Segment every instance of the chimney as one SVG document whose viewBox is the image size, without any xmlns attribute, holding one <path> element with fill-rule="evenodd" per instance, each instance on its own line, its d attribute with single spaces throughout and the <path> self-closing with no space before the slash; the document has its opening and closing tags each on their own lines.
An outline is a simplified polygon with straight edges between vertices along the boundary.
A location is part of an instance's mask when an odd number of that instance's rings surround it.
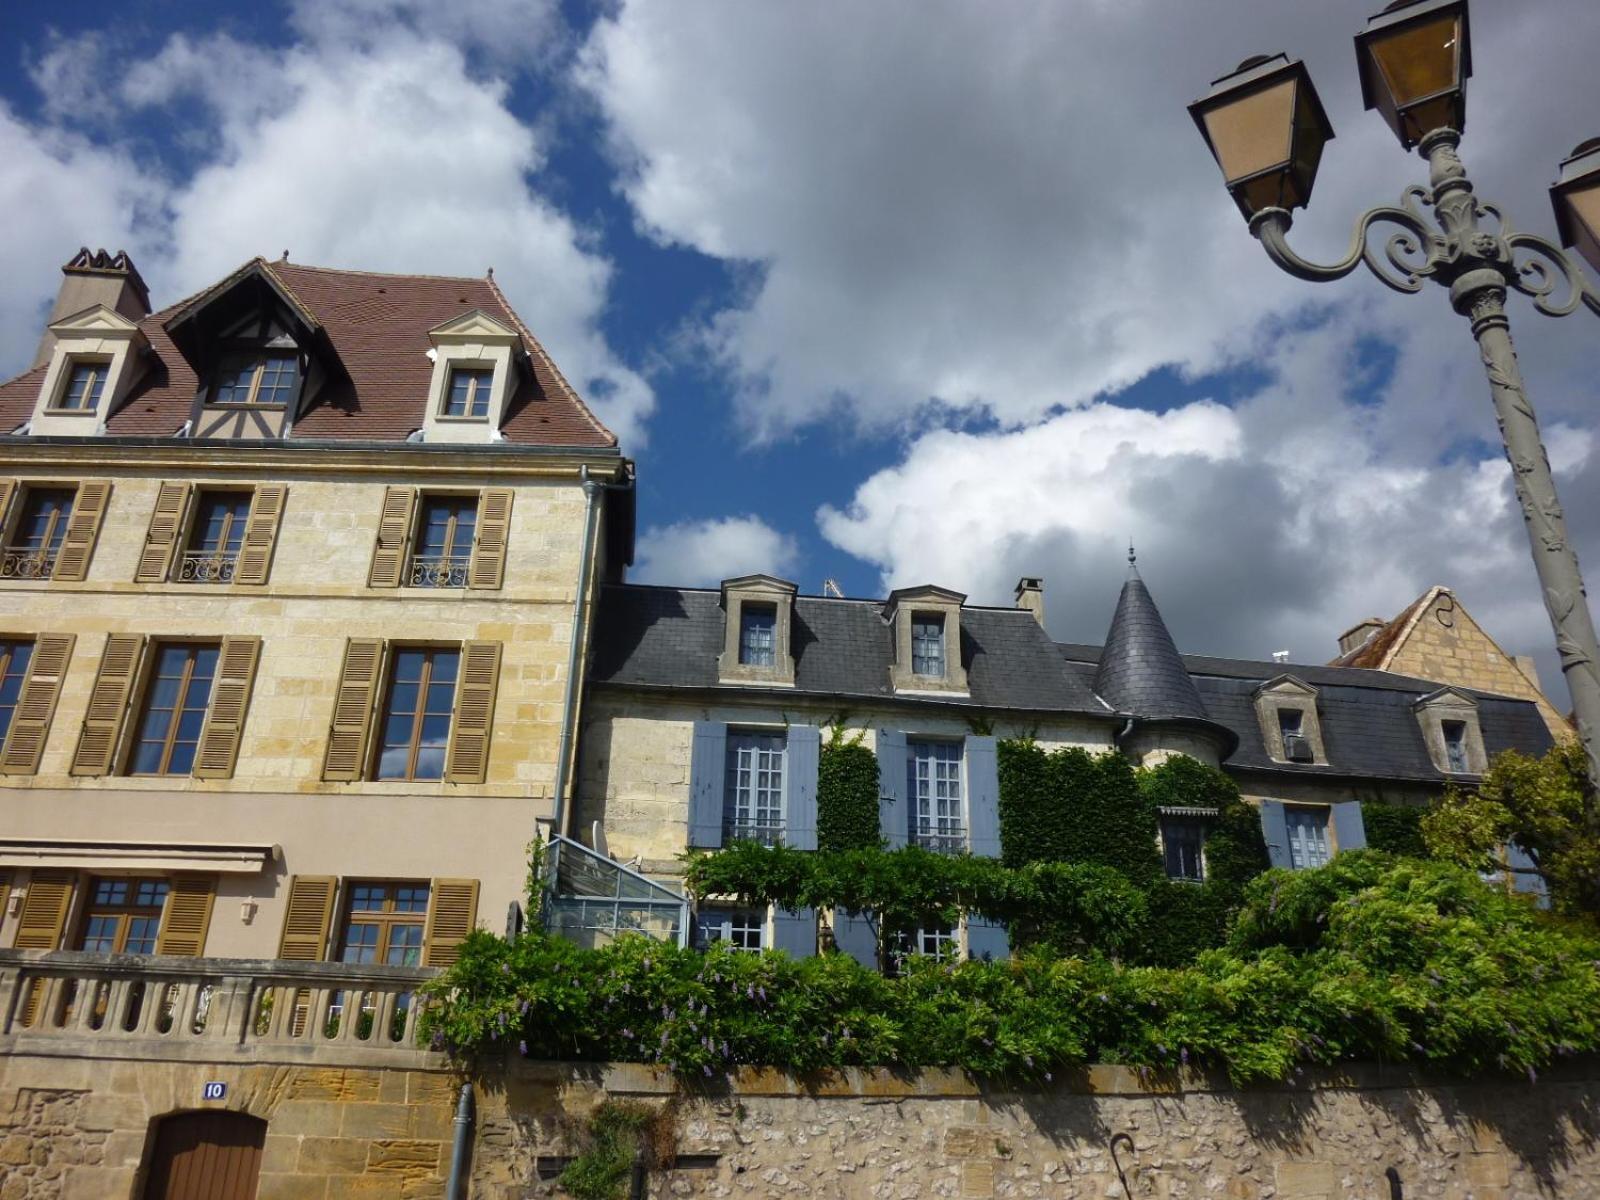
<svg viewBox="0 0 1600 1200">
<path fill-rule="evenodd" d="M 46 325 L 100 304 L 135 322 L 151 313 L 148 289 L 126 252 L 120 250 L 114 255 L 103 249 L 93 252 L 84 246 L 62 267 L 63 281 Z M 45 329 L 32 365 L 36 367 L 48 362 L 54 345 L 54 335 Z"/>
<path fill-rule="evenodd" d="M 1542 692 L 1542 688 L 1536 663 L 1532 656 L 1526 655 L 1515 655 L 1514 662 L 1534 688 Z"/>
<path fill-rule="evenodd" d="M 1041 627 L 1045 625 L 1045 618 L 1042 577 L 1022 577 L 1016 586 L 1015 601 L 1016 607 L 1030 612 Z"/>
<path fill-rule="evenodd" d="M 1370 617 L 1353 626 L 1340 635 L 1338 640 L 1341 654 L 1348 654 L 1369 642 L 1375 634 L 1387 624 L 1382 618 Z"/>
</svg>

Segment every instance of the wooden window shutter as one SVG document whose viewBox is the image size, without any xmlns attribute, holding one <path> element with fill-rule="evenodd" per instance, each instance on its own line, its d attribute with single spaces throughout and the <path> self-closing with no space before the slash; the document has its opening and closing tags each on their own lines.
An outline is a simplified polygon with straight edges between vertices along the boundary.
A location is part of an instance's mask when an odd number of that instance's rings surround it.
<svg viewBox="0 0 1600 1200">
<path fill-rule="evenodd" d="M 240 584 L 261 585 L 266 583 L 286 501 L 288 487 L 278 484 L 257 486 L 248 514 L 233 581 Z"/>
<path fill-rule="evenodd" d="M 155 949 L 155 954 L 198 958 L 203 952 L 215 898 L 215 877 L 179 874 L 171 878 Z"/>
<path fill-rule="evenodd" d="M 513 498 L 512 489 L 491 488 L 481 491 L 476 526 L 476 539 L 472 551 L 468 571 L 468 587 L 474 589 L 500 589 L 503 583 L 509 536 L 509 523 Z"/>
<path fill-rule="evenodd" d="M 347 643 L 336 693 L 322 779 L 333 781 L 354 781 L 363 778 L 365 753 L 384 653 L 384 641 L 373 638 L 350 638 Z"/>
<path fill-rule="evenodd" d="M 447 967 L 455 963 L 462 942 L 475 926 L 479 881 L 474 879 L 435 879 L 433 883 L 425 934 L 424 965 L 432 967 Z"/>
<path fill-rule="evenodd" d="M 110 634 L 107 638 L 76 750 L 70 766 L 70 774 L 77 776 L 103 775 L 110 772 L 130 696 L 141 659 L 145 638 L 140 635 Z"/>
<path fill-rule="evenodd" d="M 193 769 L 196 778 L 230 778 L 233 774 L 262 645 L 261 637 L 224 637 L 219 651 L 217 672 L 209 708 L 201 735 Z"/>
<path fill-rule="evenodd" d="M 135 572 L 135 582 L 162 582 L 167 580 L 182 529 L 191 486 L 185 483 L 161 482 L 147 531 L 144 547 Z"/>
<path fill-rule="evenodd" d="M 52 575 L 53 579 L 79 581 L 86 578 L 90 558 L 108 506 L 112 488 L 109 481 L 85 481 L 79 485 Z"/>
<path fill-rule="evenodd" d="M 415 507 L 416 489 L 408 487 L 388 487 L 386 491 L 380 516 L 377 538 L 369 574 L 369 587 L 399 587 L 404 571 Z"/>
<path fill-rule="evenodd" d="M 0 774 L 31 775 L 37 772 L 49 726 L 54 714 L 65 673 L 75 641 L 75 635 L 47 635 L 37 637 L 10 727 L 0 752 Z"/>
<path fill-rule="evenodd" d="M 463 643 L 454 717 L 451 726 L 445 780 L 451 783 L 484 783 L 486 776 L 489 740 L 500 667 L 502 647 L 500 642 L 470 641 Z"/>
<path fill-rule="evenodd" d="M 18 485 L 16 480 L 11 478 L 0 478 L 0 525 L 9 531 L 11 525 L 10 518 L 10 505 L 16 494 Z"/>
<path fill-rule="evenodd" d="M 332 919 L 338 880 L 334 877 L 296 875 L 290 878 L 283 930 L 278 955 L 280 959 L 299 961 L 319 961 L 323 959 Z"/>
<path fill-rule="evenodd" d="M 15 949 L 53 950 L 58 948 L 71 902 L 76 874 L 70 871 L 35 869 L 22 901 L 14 943 Z"/>
</svg>

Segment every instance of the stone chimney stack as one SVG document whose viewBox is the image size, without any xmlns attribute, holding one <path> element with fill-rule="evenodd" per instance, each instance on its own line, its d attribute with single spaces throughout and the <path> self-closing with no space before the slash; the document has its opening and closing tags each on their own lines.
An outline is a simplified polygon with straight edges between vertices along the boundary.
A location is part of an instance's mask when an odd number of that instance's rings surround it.
<svg viewBox="0 0 1600 1200">
<path fill-rule="evenodd" d="M 1015 601 L 1016 607 L 1030 612 L 1041 627 L 1045 626 L 1045 616 L 1042 578 L 1034 577 L 1022 577 L 1016 586 Z"/>
<path fill-rule="evenodd" d="M 1347 654 L 1366 644 L 1380 630 L 1387 624 L 1382 618 L 1370 617 L 1356 624 L 1339 636 L 1340 654 Z"/>
<path fill-rule="evenodd" d="M 151 312 L 147 287 L 126 252 L 120 250 L 114 255 L 103 249 L 93 252 L 83 246 L 62 269 L 63 280 L 47 324 L 52 324 L 66 317 L 100 304 L 135 322 Z M 43 334 L 32 365 L 36 367 L 49 361 L 55 338 L 47 328 Z"/>
</svg>

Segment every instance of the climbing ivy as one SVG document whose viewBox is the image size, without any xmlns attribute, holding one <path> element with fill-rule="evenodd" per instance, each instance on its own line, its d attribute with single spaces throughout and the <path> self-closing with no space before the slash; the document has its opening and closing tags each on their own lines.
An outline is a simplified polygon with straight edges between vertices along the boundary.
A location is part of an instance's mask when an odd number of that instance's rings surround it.
<svg viewBox="0 0 1600 1200">
<path fill-rule="evenodd" d="M 1155 809 L 1141 794 L 1132 763 L 1118 751 L 1096 754 L 1074 747 L 1046 752 L 1035 740 L 1025 738 L 1002 740 L 998 745 L 1002 858 L 1008 865 L 1019 867 L 1032 862 L 1090 863 L 1112 867 L 1141 885 L 1161 878 Z"/>
<path fill-rule="evenodd" d="M 864 730 L 846 734 L 841 717 L 832 727 L 830 740 L 820 747 L 817 800 L 817 834 L 819 851 L 839 851 L 877 847 L 881 842 L 878 799 L 880 788 L 876 754 L 863 743 Z"/>
<path fill-rule="evenodd" d="M 1420 858 L 1429 856 L 1422 834 L 1422 819 L 1427 809 L 1420 807 L 1365 800 L 1360 803 L 1367 844 L 1371 848 L 1401 855 Z"/>
</svg>

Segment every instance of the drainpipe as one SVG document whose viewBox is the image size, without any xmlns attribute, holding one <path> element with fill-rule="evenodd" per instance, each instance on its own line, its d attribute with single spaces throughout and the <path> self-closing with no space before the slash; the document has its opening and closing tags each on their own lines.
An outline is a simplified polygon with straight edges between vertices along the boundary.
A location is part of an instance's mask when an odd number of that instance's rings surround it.
<svg viewBox="0 0 1600 1200">
<path fill-rule="evenodd" d="M 602 489 L 602 484 L 591 478 L 588 467 L 584 466 L 579 470 L 586 502 L 584 535 L 577 580 L 577 588 L 569 650 L 568 666 L 554 787 L 554 807 L 552 827 L 555 833 L 566 835 L 566 794 L 581 679 L 583 636 L 587 614 L 596 537 L 598 502 Z"/>
<path fill-rule="evenodd" d="M 473 1086 L 469 1083 L 463 1083 L 460 1088 L 458 1104 L 453 1122 L 454 1130 L 451 1163 L 447 1186 L 447 1200 L 465 1200 L 467 1183 L 467 1161 L 474 1119 L 473 1112 Z"/>
</svg>

